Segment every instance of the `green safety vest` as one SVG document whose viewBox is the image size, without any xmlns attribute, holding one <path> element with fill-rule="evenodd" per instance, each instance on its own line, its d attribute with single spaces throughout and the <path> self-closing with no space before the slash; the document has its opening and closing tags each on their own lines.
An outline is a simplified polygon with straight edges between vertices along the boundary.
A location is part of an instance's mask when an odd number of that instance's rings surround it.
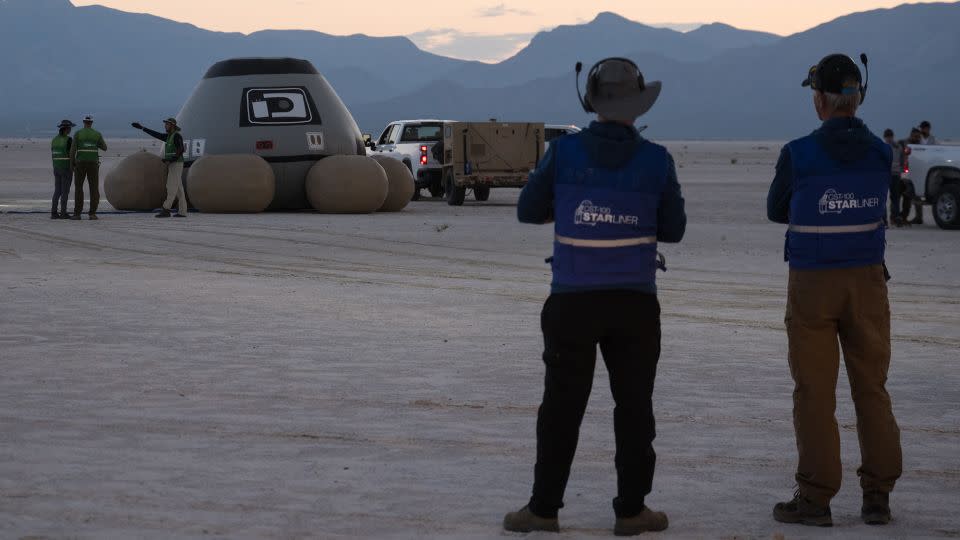
<svg viewBox="0 0 960 540">
<path fill-rule="evenodd" d="M 69 145 L 70 137 L 66 135 L 58 135 L 52 140 L 51 145 L 53 168 L 59 170 L 65 170 L 70 168 Z"/>
<path fill-rule="evenodd" d="M 76 133 L 74 137 L 74 143 L 77 146 L 76 157 L 77 162 L 95 162 L 99 161 L 99 144 L 102 139 L 102 135 L 97 131 L 91 128 L 83 128 Z"/>
<path fill-rule="evenodd" d="M 182 155 L 177 158 L 178 151 L 175 142 L 177 131 L 175 131 L 168 135 L 164 145 L 164 160 L 183 162 L 184 160 Z"/>
</svg>

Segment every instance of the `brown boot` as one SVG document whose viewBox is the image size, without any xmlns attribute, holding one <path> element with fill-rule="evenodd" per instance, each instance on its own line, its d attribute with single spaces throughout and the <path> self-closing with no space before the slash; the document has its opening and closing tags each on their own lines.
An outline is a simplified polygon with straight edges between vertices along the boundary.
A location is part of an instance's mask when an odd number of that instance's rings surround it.
<svg viewBox="0 0 960 540">
<path fill-rule="evenodd" d="M 864 522 L 869 525 L 886 525 L 892 520 L 889 502 L 889 494 L 875 491 L 870 492 L 864 492 L 861 516 Z"/>
<path fill-rule="evenodd" d="M 507 513 L 503 521 L 503 527 L 506 531 L 526 533 L 536 531 L 559 532 L 559 523 L 557 518 L 544 518 L 536 515 L 530 510 L 528 506 L 524 506 L 520 511 Z"/>
<path fill-rule="evenodd" d="M 634 536 L 646 532 L 658 532 L 668 529 L 668 519 L 666 513 L 654 511 L 645 506 L 643 511 L 636 516 L 628 518 L 617 518 L 614 527 L 614 534 L 617 536 Z"/>
<path fill-rule="evenodd" d="M 799 524 L 813 526 L 828 527 L 832 526 L 832 515 L 829 506 L 821 506 L 803 496 L 799 490 L 797 490 L 793 500 L 776 504 L 773 511 L 773 515 L 775 520 L 782 523 Z"/>
</svg>

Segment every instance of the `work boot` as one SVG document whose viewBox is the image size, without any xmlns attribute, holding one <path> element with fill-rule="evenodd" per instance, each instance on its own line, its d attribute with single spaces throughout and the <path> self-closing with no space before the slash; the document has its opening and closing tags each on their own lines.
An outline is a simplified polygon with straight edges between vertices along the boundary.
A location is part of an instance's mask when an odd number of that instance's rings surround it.
<svg viewBox="0 0 960 540">
<path fill-rule="evenodd" d="M 99 219 L 96 213 L 90 213 L 89 216 L 89 220 L 97 220 Z"/>
<path fill-rule="evenodd" d="M 864 522 L 869 525 L 887 525 L 891 520 L 891 513 L 889 505 L 889 494 L 876 491 L 871 491 L 863 493 L 863 504 L 861 512 L 861 516 Z"/>
<path fill-rule="evenodd" d="M 666 513 L 654 511 L 645 506 L 641 513 L 636 516 L 627 518 L 617 518 L 614 527 L 614 534 L 617 536 L 634 536 L 646 532 L 658 532 L 668 529 L 668 519 Z"/>
<path fill-rule="evenodd" d="M 557 518 L 543 518 L 534 514 L 527 505 L 518 511 L 506 514 L 503 521 L 503 527 L 506 531 L 526 533 L 536 531 L 559 532 L 559 523 Z"/>
<path fill-rule="evenodd" d="M 782 523 L 799 524 L 811 526 L 829 527 L 832 526 L 832 515 L 829 506 L 821 506 L 808 499 L 801 494 L 800 490 L 796 490 L 793 500 L 776 504 L 773 511 L 773 515 L 775 520 Z"/>
<path fill-rule="evenodd" d="M 161 211 L 154 217 L 159 218 L 167 218 L 171 217 L 171 214 L 169 210 L 165 209 L 161 209 Z"/>
<path fill-rule="evenodd" d="M 70 219 L 70 214 L 64 211 L 62 212 L 60 212 L 59 217 L 61 219 Z"/>
<path fill-rule="evenodd" d="M 76 213 L 69 217 L 70 220 L 81 220 L 81 215 L 78 213 Z"/>
<path fill-rule="evenodd" d="M 54 211 L 54 212 L 51 213 L 51 219 L 58 220 L 56 219 L 61 219 L 61 215 Z"/>
</svg>

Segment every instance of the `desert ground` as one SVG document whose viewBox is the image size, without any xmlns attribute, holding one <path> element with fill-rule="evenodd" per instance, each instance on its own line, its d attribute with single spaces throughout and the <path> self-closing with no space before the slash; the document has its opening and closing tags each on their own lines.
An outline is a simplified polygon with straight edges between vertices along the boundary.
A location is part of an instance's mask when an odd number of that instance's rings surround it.
<svg viewBox="0 0 960 540">
<path fill-rule="evenodd" d="M 191 214 L 186 220 L 157 220 L 150 214 L 101 212 L 101 221 L 52 221 L 48 215 L 53 187 L 47 141 L 0 139 L 0 538 L 166 539 L 173 538 L 511 538 L 500 527 L 503 514 L 526 503 L 532 482 L 536 412 L 543 386 L 539 312 L 548 292 L 552 228 L 522 225 L 514 218 L 518 190 L 494 190 L 490 201 L 453 208 L 438 200 L 414 202 L 402 213 L 352 216 L 285 213 L 250 215 Z M 837 389 L 845 484 L 832 506 L 836 527 L 816 530 L 773 522 L 772 505 L 793 495 L 796 458 L 783 319 L 787 270 L 782 258 L 784 227 L 765 221 L 765 197 L 780 144 L 771 142 L 669 142 L 678 163 L 690 224 L 680 245 L 662 245 L 670 271 L 658 275 L 663 313 L 663 350 L 656 390 L 658 470 L 648 504 L 669 514 L 670 529 L 654 538 L 958 538 L 960 530 L 960 234 L 928 225 L 888 231 L 894 355 L 888 385 L 902 432 L 905 471 L 892 497 L 894 523 L 882 529 L 861 524 L 855 417 L 844 372 Z M 611 537 L 615 480 L 611 396 L 600 362 L 561 519 L 561 538 Z M 109 140 L 102 173 L 149 142 Z"/>
</svg>

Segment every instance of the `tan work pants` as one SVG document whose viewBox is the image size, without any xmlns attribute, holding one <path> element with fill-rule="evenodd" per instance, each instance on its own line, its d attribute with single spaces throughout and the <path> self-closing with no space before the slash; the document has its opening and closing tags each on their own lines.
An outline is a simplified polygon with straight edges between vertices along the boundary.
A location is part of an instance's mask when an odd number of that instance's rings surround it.
<svg viewBox="0 0 960 540">
<path fill-rule="evenodd" d="M 166 187 L 166 199 L 163 204 L 163 208 L 170 211 L 176 198 L 178 202 L 178 213 L 182 215 L 186 216 L 188 211 L 188 206 L 182 179 L 182 174 L 184 165 L 183 162 L 170 162 L 168 165 Z"/>
<path fill-rule="evenodd" d="M 856 268 L 790 271 L 786 320 L 789 343 L 789 365 L 794 382 L 794 421 L 799 457 L 796 480 L 804 496 L 821 505 L 827 505 L 840 489 L 842 475 L 838 426 L 835 417 L 836 393 L 841 347 L 846 366 L 857 417 L 857 427 L 862 463 L 858 471 L 862 490 L 889 493 L 902 472 L 900 434 L 885 386 L 890 359 L 890 315 L 886 282 L 882 265 Z"/>
<path fill-rule="evenodd" d="M 89 214 L 95 214 L 98 208 L 100 195 L 99 188 L 99 162 L 93 161 L 77 161 L 74 172 L 75 176 L 75 197 L 74 215 L 81 215 L 84 204 L 84 195 L 83 184 L 86 179 L 90 192 L 90 199 Z"/>
</svg>

